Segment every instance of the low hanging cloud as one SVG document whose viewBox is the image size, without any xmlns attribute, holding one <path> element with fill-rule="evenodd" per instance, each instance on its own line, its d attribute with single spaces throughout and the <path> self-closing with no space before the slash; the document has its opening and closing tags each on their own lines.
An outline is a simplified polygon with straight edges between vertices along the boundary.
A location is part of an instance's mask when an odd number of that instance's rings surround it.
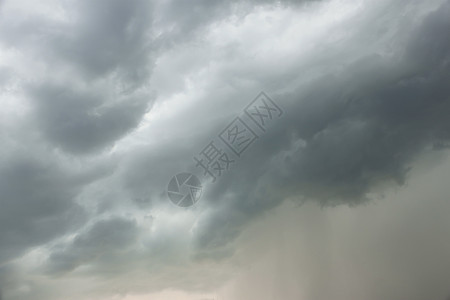
<svg viewBox="0 0 450 300">
<path fill-rule="evenodd" d="M 320 76 L 306 87 L 302 87 L 291 93 L 279 93 L 274 96 L 288 112 L 270 132 L 264 135 L 259 145 L 250 151 L 249 157 L 240 161 L 235 171 L 209 191 L 204 199 L 221 208 L 199 220 L 198 243 L 201 249 L 211 247 L 213 256 L 218 245 L 224 245 L 238 236 L 245 223 L 290 197 L 319 201 L 323 205 L 347 204 L 354 205 L 367 201 L 368 193 L 377 192 L 376 187 L 387 183 L 402 184 L 406 181 L 409 169 L 415 157 L 424 150 L 448 143 L 449 124 L 447 114 L 449 110 L 448 65 L 450 40 L 442 35 L 450 29 L 448 18 L 450 3 L 446 2 L 435 11 L 426 16 L 399 48 L 389 55 L 370 54 L 347 62 L 343 71 Z M 424 34 L 433 31 L 436 35 Z"/>
<path fill-rule="evenodd" d="M 92 92 L 72 90 L 66 86 L 59 87 L 41 86 L 32 90 L 36 108 L 36 122 L 48 139 L 64 150 L 75 153 L 87 153 L 100 150 L 110 145 L 136 127 L 142 117 L 148 110 L 150 95 L 115 95 L 111 93 L 104 95 L 98 93 L 94 94 Z M 115 102 L 113 98 L 118 98 Z"/>
<path fill-rule="evenodd" d="M 217 288 L 232 275 L 236 267 L 230 261 L 239 250 L 238 237 L 252 224 L 289 199 L 299 204 L 308 201 L 324 206 L 348 205 L 352 207 L 382 195 L 386 186 L 398 186 L 408 182 L 409 171 L 420 155 L 441 151 L 449 146 L 450 76 L 450 0 L 411 1 L 407 4 L 367 0 L 351 1 L 195 1 L 188 4 L 175 1 L 69 1 L 62 3 L 49 0 L 36 7 L 13 1 L 0 2 L 0 52 L 5 58 L 0 65 L 0 91 L 4 99 L 4 108 L 0 115 L 0 164 L 0 287 L 7 299 L 57 299 L 76 282 L 85 288 L 70 295 L 69 299 L 87 299 L 117 294 L 156 292 L 169 288 L 199 292 Z M 231 121 L 263 89 L 285 112 L 215 184 L 205 184 L 201 201 L 190 210 L 172 206 L 165 194 L 166 185 L 172 176 L 193 166 L 193 157 Z M 87 283 L 88 278 L 96 278 L 97 288 Z"/>
</svg>

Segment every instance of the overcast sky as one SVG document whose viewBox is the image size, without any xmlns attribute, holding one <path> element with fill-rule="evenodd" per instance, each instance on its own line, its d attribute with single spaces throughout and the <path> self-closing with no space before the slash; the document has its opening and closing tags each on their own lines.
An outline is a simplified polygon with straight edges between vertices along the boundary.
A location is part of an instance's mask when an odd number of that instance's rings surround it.
<svg viewBox="0 0 450 300">
<path fill-rule="evenodd" d="M 229 1 L 207 0 L 62 0 L 0 0 L 0 300 L 252 300 L 294 299 L 299 300 L 448 300 L 450 295 L 450 81 L 450 0 L 235 0 Z M 172 204 L 166 191 L 172 176 L 185 172 L 195 174 L 203 187 L 198 202 L 188 208 Z M 241 154 L 233 153 L 219 136 L 237 116 L 258 136 Z M 213 180 L 195 161 L 212 140 L 233 162 Z M 262 128 L 244 110 L 262 91 L 274 111 Z"/>
</svg>

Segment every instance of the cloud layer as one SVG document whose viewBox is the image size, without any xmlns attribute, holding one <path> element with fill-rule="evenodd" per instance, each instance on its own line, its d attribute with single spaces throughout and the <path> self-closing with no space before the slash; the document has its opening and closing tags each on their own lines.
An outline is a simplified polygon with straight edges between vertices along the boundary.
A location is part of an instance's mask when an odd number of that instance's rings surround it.
<svg viewBox="0 0 450 300">
<path fill-rule="evenodd" d="M 241 234 L 287 200 L 299 204 L 309 201 L 326 207 L 345 204 L 351 207 L 382 197 L 386 188 L 405 184 L 417 158 L 444 152 L 449 146 L 450 126 L 448 115 L 450 108 L 450 2 L 443 0 L 398 2 L 365 0 L 351 1 L 195 1 L 189 4 L 176 1 L 45 1 L 38 6 L 22 1 L 0 1 L 0 90 L 3 105 L 0 117 L 0 287 L 5 299 L 87 299 L 179 289 L 197 293 L 216 289 L 236 273 Z M 189 209 L 176 208 L 165 196 L 166 185 L 173 175 L 186 171 L 201 173 L 193 159 L 263 89 L 285 111 L 259 138 L 215 184 L 202 177 L 204 189 L 200 203 Z"/>
</svg>

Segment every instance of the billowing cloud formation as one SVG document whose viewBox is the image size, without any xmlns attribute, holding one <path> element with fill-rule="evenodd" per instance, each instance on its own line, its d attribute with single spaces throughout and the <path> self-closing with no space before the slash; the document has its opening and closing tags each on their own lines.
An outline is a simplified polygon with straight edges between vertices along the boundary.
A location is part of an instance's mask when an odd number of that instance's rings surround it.
<svg viewBox="0 0 450 300">
<path fill-rule="evenodd" d="M 307 86 L 303 86 L 293 92 L 276 94 L 275 98 L 284 103 L 287 114 L 281 122 L 266 135 L 260 145 L 252 151 L 252 157 L 245 160 L 223 185 L 217 185 L 208 196 L 213 202 L 220 202 L 225 208 L 217 211 L 217 215 L 208 216 L 203 227 L 206 231 L 201 233 L 201 245 L 219 241 L 223 242 L 239 233 L 238 228 L 254 216 L 278 204 L 288 197 L 319 200 L 323 204 L 349 203 L 356 204 L 367 199 L 367 194 L 374 191 L 377 186 L 390 182 L 403 183 L 413 158 L 424 150 L 448 143 L 449 124 L 447 114 L 449 110 L 448 65 L 450 40 L 439 33 L 448 31 L 450 24 L 447 17 L 449 12 L 450 4 L 445 2 L 442 7 L 425 18 L 414 33 L 404 40 L 402 47 L 387 55 L 371 54 L 344 63 L 341 70 L 320 76 Z M 433 56 L 429 54 L 429 45 L 432 45 Z M 425 34 L 431 31 L 437 34 Z"/>
<path fill-rule="evenodd" d="M 130 96 L 126 95 L 117 97 L 119 101 L 109 100 L 116 95 L 92 95 L 82 91 L 74 91 L 66 86 L 61 87 L 41 86 L 37 91 L 33 90 L 33 95 L 36 102 L 36 121 L 50 140 L 65 150 L 76 153 L 90 152 L 109 145 L 138 125 L 139 121 L 147 110 L 148 100 L 148 95 Z"/>
<path fill-rule="evenodd" d="M 252 222 L 287 200 L 302 203 L 307 200 L 328 206 L 340 204 L 356 205 L 380 196 L 385 187 L 407 183 L 409 171 L 418 156 L 447 148 L 450 135 L 449 111 L 450 1 L 411 1 L 407 4 L 368 0 L 350 1 L 195 1 L 189 4 L 176 1 L 47 1 L 35 7 L 21 1 L 5 1 L 0 8 L 0 87 L 3 107 L 0 117 L 0 287 L 7 299 L 59 299 L 90 299 L 104 295 L 155 292 L 168 288 L 205 291 L 219 287 L 232 273 L 235 265 L 229 261 L 240 250 L 236 240 Z M 201 202 L 187 210 L 173 206 L 164 195 L 167 181 L 178 172 L 193 171 L 193 157 L 231 121 L 262 90 L 266 91 L 285 112 L 216 183 L 206 183 Z M 98 277 L 94 288 L 87 280 Z"/>
<path fill-rule="evenodd" d="M 61 171 L 52 166 L 45 165 L 41 162 L 21 157 L 2 165 L 1 196 L 2 200 L 1 221 L 2 232 L 1 239 L 2 248 L 1 255 L 2 261 L 21 255 L 24 248 L 45 242 L 66 231 L 84 215 L 83 209 L 72 200 L 77 190 L 77 184 Z"/>
<path fill-rule="evenodd" d="M 86 233 L 79 234 L 73 241 L 71 245 L 71 253 L 66 253 L 64 249 L 53 252 L 50 258 L 54 265 L 53 272 L 64 271 L 70 271 L 79 264 L 88 261 L 96 256 L 101 256 L 104 260 L 106 252 L 111 255 L 133 246 L 136 235 L 135 224 L 127 220 L 115 219 L 110 220 L 100 221 L 92 226 Z"/>
</svg>

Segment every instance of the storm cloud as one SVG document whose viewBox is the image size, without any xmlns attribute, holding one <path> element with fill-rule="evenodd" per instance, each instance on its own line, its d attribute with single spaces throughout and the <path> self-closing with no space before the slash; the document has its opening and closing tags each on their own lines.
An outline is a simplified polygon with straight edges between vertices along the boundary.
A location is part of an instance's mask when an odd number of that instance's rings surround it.
<svg viewBox="0 0 450 300">
<path fill-rule="evenodd" d="M 273 225 L 292 237 L 300 225 L 313 225 L 310 248 L 301 248 L 323 264 L 304 268 L 317 275 L 304 294 L 315 300 L 330 297 L 336 289 L 322 282 L 323 276 L 334 276 L 326 255 L 337 252 L 342 263 L 351 264 L 349 256 L 339 250 L 328 252 L 323 247 L 344 247 L 341 242 L 331 243 L 321 226 L 336 219 L 343 208 L 358 212 L 366 205 L 394 199 L 389 190 L 407 188 L 414 170 L 426 157 L 444 162 L 450 141 L 450 0 L 417 1 L 329 0 L 317 1 L 170 1 L 45 1 L 38 5 L 20 1 L 0 1 L 0 92 L 3 98 L 0 119 L 0 287 L 4 299 L 107 299 L 116 295 L 120 299 L 151 293 L 155 298 L 166 289 L 185 290 L 186 299 L 224 287 L 225 282 L 232 282 L 242 266 L 240 259 L 254 259 L 245 249 L 272 237 L 259 230 L 250 242 L 243 239 L 255 225 L 275 213 L 275 223 L 290 215 L 293 228 Z M 284 111 L 214 184 L 205 176 L 201 201 L 186 210 L 175 206 L 167 199 L 166 188 L 171 177 L 180 172 L 197 172 L 193 158 L 213 139 L 262 91 L 266 92 Z M 372 276 L 365 274 L 368 280 L 359 284 L 375 300 Z M 339 211 L 328 219 L 310 206 Z M 297 220 L 285 209 L 292 205 L 307 221 Z M 407 242 L 386 247 L 387 254 L 407 246 Z M 346 240 L 345 222 L 339 219 L 339 236 Z M 235 299 L 256 296 L 243 290 Z M 441 285 L 429 283 L 440 295 L 444 293 Z M 410 224 L 411 217 L 403 216 L 399 223 Z M 308 220 L 308 211 L 320 220 Z M 399 291 L 387 288 L 390 297 Z M 290 252 L 291 259 L 305 259 Z M 265 251 L 254 251 L 255 258 Z M 286 292 L 287 298 L 299 295 Z M 306 203 L 305 214 L 299 206 Z"/>
</svg>

